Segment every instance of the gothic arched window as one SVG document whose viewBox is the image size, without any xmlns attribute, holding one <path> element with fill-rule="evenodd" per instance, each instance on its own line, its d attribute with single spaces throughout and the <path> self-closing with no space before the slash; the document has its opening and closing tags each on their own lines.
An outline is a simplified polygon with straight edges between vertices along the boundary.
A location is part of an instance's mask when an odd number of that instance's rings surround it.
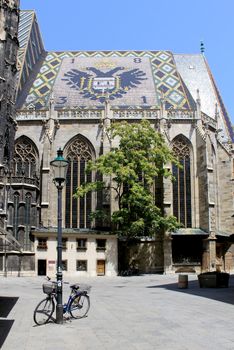
<svg viewBox="0 0 234 350">
<path fill-rule="evenodd" d="M 31 224 L 31 209 L 32 197 L 31 193 L 26 193 L 25 198 L 25 217 L 24 222 L 26 226 L 30 226 Z"/>
<path fill-rule="evenodd" d="M 32 203 L 32 197 L 31 193 L 26 193 L 25 198 L 25 216 L 24 220 L 25 230 L 25 238 L 24 247 L 26 250 L 30 250 L 31 248 L 32 243 L 29 237 L 30 233 L 33 216 L 32 214 L 33 214 L 31 205 Z"/>
<path fill-rule="evenodd" d="M 18 192 L 16 192 L 15 194 L 14 192 L 13 203 L 14 207 L 13 214 L 13 229 L 14 233 L 13 233 L 16 239 L 18 239 L 18 233 L 19 217 L 19 200 L 20 196 Z"/>
<path fill-rule="evenodd" d="M 26 177 L 33 177 L 35 176 L 37 171 L 38 155 L 36 148 L 33 144 L 31 140 L 29 138 L 22 136 L 15 142 L 15 150 L 13 163 L 14 165 L 13 171 L 15 176 L 20 176 L 24 175 Z"/>
<path fill-rule="evenodd" d="M 173 215 L 176 216 L 178 221 L 183 224 L 183 226 L 187 228 L 192 227 L 191 210 L 191 169 L 190 148 L 188 143 L 185 137 L 180 135 L 174 139 L 172 147 L 173 153 L 182 167 L 181 168 L 173 164 L 172 170 L 174 178 L 173 185 Z"/>
<path fill-rule="evenodd" d="M 68 228 L 91 228 L 91 223 L 90 216 L 92 209 L 92 194 L 90 193 L 86 194 L 84 197 L 76 199 L 72 196 L 75 192 L 77 187 L 81 185 L 85 182 L 92 182 L 92 173 L 86 173 L 87 162 L 93 158 L 94 153 L 90 145 L 87 140 L 80 136 L 77 136 L 69 145 L 66 150 L 66 157 L 69 161 L 69 165 L 67 173 L 66 191 L 65 204 L 65 226 Z"/>
</svg>

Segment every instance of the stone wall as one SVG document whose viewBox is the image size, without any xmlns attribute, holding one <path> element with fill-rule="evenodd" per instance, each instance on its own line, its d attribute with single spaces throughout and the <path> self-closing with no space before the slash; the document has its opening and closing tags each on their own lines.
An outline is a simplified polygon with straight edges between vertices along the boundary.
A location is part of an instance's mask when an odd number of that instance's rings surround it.
<svg viewBox="0 0 234 350">
<path fill-rule="evenodd" d="M 199 220 L 200 224 L 199 227 L 204 230 L 208 232 L 209 230 L 209 215 L 208 194 L 208 189 L 207 168 L 207 161 L 206 148 L 206 144 L 204 140 L 199 133 L 197 135 L 197 172 L 199 175 L 198 185 L 199 189 Z"/>
<path fill-rule="evenodd" d="M 233 235 L 234 231 L 234 216 L 233 218 L 234 212 L 234 192 L 233 169 L 233 159 L 221 145 L 219 145 L 218 150 L 218 182 L 217 186 L 219 197 L 219 203 L 218 207 L 219 217 L 219 222 L 218 227 L 220 231 L 227 232 Z"/>
<path fill-rule="evenodd" d="M 163 273 L 164 269 L 163 240 L 161 234 L 158 234 L 155 239 L 149 240 L 143 240 L 145 239 L 133 241 L 126 244 L 126 242 L 119 242 L 119 262 L 123 262 L 119 267 L 120 273 L 132 268 L 137 268 L 140 273 Z"/>
<path fill-rule="evenodd" d="M 0 113 L 0 165 L 3 164 L 9 166 L 13 155 L 14 147 L 15 123 L 15 106 L 16 88 L 17 66 L 17 61 L 18 41 L 17 36 L 19 17 L 19 10 L 18 8 L 19 2 L 15 0 L 9 1 L 1 0 L 0 5 L 0 94 L 1 98 Z"/>
</svg>

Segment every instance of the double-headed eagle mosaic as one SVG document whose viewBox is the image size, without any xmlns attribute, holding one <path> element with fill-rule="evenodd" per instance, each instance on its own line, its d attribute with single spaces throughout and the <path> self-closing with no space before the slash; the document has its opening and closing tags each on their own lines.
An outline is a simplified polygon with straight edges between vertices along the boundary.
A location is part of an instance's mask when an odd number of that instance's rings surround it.
<svg viewBox="0 0 234 350">
<path fill-rule="evenodd" d="M 146 74 L 141 70 L 137 68 L 125 71 L 127 70 L 123 67 L 117 67 L 108 71 L 102 71 L 94 67 L 87 67 L 85 71 L 80 70 L 76 69 L 72 69 L 65 74 L 63 79 L 71 88 L 79 91 L 84 98 L 88 98 L 92 100 L 98 100 L 104 103 L 107 93 L 110 100 L 123 97 L 130 89 L 135 88 L 142 83 L 142 81 L 147 79 Z M 121 73 L 119 72 L 124 71 Z"/>
</svg>

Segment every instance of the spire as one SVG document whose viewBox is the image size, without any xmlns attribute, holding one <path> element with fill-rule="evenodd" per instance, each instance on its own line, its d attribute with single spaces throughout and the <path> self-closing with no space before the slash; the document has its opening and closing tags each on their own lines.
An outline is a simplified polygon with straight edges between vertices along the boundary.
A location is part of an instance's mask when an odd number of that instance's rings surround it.
<svg viewBox="0 0 234 350">
<path fill-rule="evenodd" d="M 197 92 L 197 97 L 196 101 L 199 105 L 201 103 L 200 98 L 200 93 L 198 88 L 196 92 Z"/>
<path fill-rule="evenodd" d="M 215 119 L 217 122 L 219 115 L 218 105 L 216 101 L 215 108 Z"/>
<path fill-rule="evenodd" d="M 201 103 L 199 90 L 198 88 L 196 92 L 197 94 L 196 102 L 197 114 L 197 118 L 200 119 L 201 119 Z"/>
<path fill-rule="evenodd" d="M 203 41 L 201 41 L 200 44 L 200 48 L 201 54 L 203 54 L 204 56 L 205 48 Z"/>
<path fill-rule="evenodd" d="M 164 116 L 165 106 L 165 96 L 162 90 L 161 93 L 160 101 L 162 113 L 162 118 Z"/>
<path fill-rule="evenodd" d="M 50 112 L 51 115 L 54 111 L 55 107 L 54 94 L 52 90 L 49 100 Z"/>
</svg>

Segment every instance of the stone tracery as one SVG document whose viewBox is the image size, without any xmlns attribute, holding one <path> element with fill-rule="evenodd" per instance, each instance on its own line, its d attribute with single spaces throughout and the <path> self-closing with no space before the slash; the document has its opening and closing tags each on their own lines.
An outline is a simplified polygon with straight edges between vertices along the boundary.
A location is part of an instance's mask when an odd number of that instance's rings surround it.
<svg viewBox="0 0 234 350">
<path fill-rule="evenodd" d="M 66 194 L 65 225 L 69 228 L 91 228 L 91 222 L 90 217 L 92 206 L 92 195 L 93 194 L 89 193 L 82 198 L 77 199 L 73 198 L 76 188 L 86 181 L 92 182 L 92 173 L 87 173 L 86 168 L 87 162 L 93 158 L 94 158 L 94 153 L 91 148 L 87 140 L 86 140 L 79 135 L 68 145 L 66 152 L 66 157 L 70 162 L 67 175 Z"/>
<path fill-rule="evenodd" d="M 183 226 L 187 228 L 192 227 L 192 219 L 191 196 L 191 168 L 190 155 L 191 151 L 187 140 L 183 135 L 179 135 L 174 139 L 172 149 L 174 154 L 178 160 L 182 167 L 180 168 L 173 164 L 172 171 L 175 180 L 173 183 L 173 213 L 177 218 L 178 221 L 183 224 Z"/>
<path fill-rule="evenodd" d="M 13 171 L 14 175 L 20 176 L 23 175 L 26 177 L 34 177 L 36 174 L 37 167 L 38 161 L 38 156 L 37 151 L 32 143 L 29 139 L 25 137 L 21 137 L 16 141 L 15 146 L 15 153 L 13 161 L 14 167 L 13 166 Z"/>
</svg>

